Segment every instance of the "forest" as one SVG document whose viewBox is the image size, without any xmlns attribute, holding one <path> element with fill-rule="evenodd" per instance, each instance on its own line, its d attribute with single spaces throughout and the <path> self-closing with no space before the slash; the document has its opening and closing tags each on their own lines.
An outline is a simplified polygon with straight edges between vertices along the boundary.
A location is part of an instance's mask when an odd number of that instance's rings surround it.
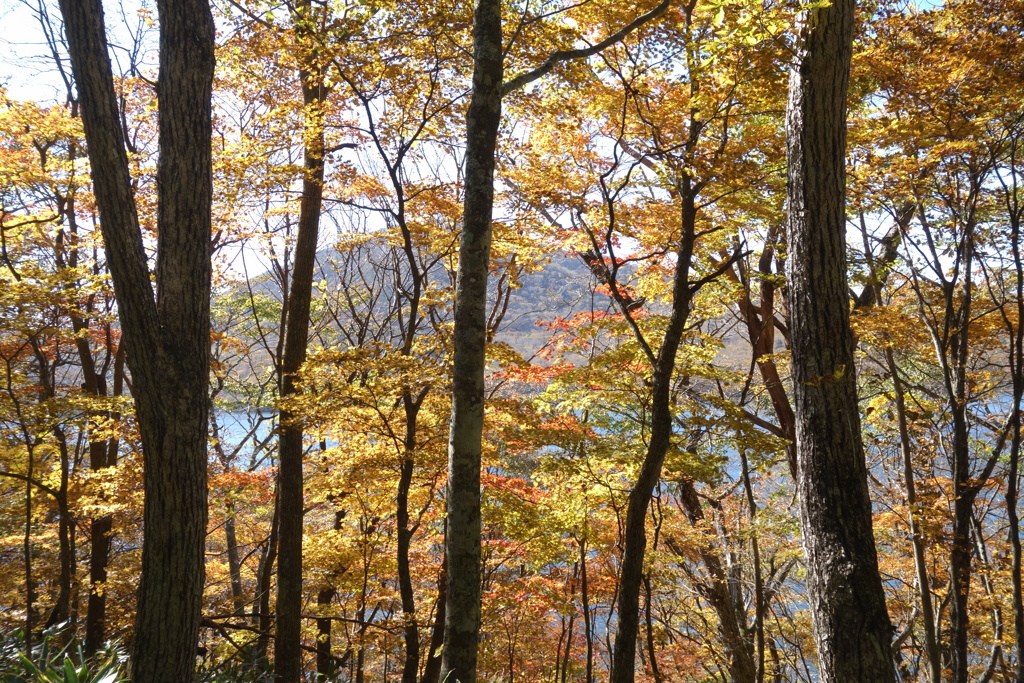
<svg viewBox="0 0 1024 683">
<path fill-rule="evenodd" d="M 1007 683 L 1024 681 L 1020 469 L 1024 388 L 1024 0 L 635 0 L 0 0 L 5 42 L 27 57 L 0 65 L 0 675 L 6 681 L 485 683 L 862 682 Z"/>
</svg>

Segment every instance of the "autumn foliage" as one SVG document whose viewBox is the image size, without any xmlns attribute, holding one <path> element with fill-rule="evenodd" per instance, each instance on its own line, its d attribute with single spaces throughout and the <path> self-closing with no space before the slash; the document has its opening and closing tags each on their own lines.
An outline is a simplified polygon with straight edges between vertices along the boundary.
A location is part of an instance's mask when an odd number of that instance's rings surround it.
<svg viewBox="0 0 1024 683">
<path fill-rule="evenodd" d="M 795 492 L 786 280 L 784 115 L 795 3 L 695 0 L 679 4 L 596 56 L 564 63 L 504 99 L 495 175 L 495 216 L 488 298 L 479 681 L 606 681 L 616 635 L 627 507 L 651 438 L 654 360 L 672 322 L 673 278 L 685 266 L 690 296 L 670 377 L 671 439 L 646 515 L 635 676 L 646 682 L 736 680 L 749 664 L 749 683 L 818 679 Z M 282 416 L 304 433 L 301 636 L 305 680 L 437 682 L 446 580 L 444 552 L 455 284 L 464 186 L 464 121 L 471 82 L 471 7 L 466 2 L 311 2 L 306 11 L 259 0 L 213 3 L 219 34 L 215 84 L 208 534 L 198 677 L 256 681 L 273 669 L 279 537 L 277 442 Z M 893 633 L 894 667 L 904 681 L 1020 681 L 1024 665 L 1019 488 L 1024 361 L 1024 114 L 1024 5 L 1018 0 L 957 0 L 923 9 L 888 0 L 860 6 L 850 88 L 847 245 L 861 417 L 878 555 Z M 74 88 L 64 102 L 20 101 L 0 92 L 0 629 L 38 642 L 44 629 L 63 624 L 94 653 L 112 639 L 130 645 L 141 557 L 143 465 L 115 299 L 105 259 Z M 531 69 L 555 52 L 594 44 L 657 3 L 505 3 L 506 80 Z M 116 81 L 139 216 L 149 248 L 156 240 L 156 75 L 141 56 L 155 50 L 150 14 L 124 5 L 134 60 Z M 306 361 L 282 396 L 286 321 L 307 151 L 316 129 L 322 132 L 323 194 Z M 323 79 L 315 107 L 299 78 L 312 64 Z M 49 34 L 56 58 L 65 54 L 59 34 Z"/>
</svg>

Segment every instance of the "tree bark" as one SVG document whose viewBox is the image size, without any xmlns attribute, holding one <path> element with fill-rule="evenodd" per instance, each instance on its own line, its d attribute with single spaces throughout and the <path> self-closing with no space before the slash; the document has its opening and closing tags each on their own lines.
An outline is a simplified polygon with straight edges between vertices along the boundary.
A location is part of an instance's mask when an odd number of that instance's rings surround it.
<svg viewBox="0 0 1024 683">
<path fill-rule="evenodd" d="M 136 211 L 106 44 L 101 0 L 61 0 L 78 91 L 108 263 L 115 289 L 128 363 L 134 382 L 136 413 L 142 441 L 145 484 L 143 561 L 131 658 L 131 679 L 140 683 L 178 683 L 192 678 L 200 617 L 205 557 L 209 347 L 211 156 L 211 94 L 214 60 L 214 24 L 206 0 L 158 1 L 160 25 L 159 140 L 156 296 L 150 284 L 148 266 Z"/>
<path fill-rule="evenodd" d="M 791 73 L 787 112 L 788 200 L 788 247 L 787 270 L 799 497 L 808 575 L 807 588 L 818 651 L 819 675 L 825 683 L 891 682 L 896 678 L 891 654 L 892 627 L 885 606 L 872 530 L 871 508 L 859 419 L 852 333 L 849 326 L 845 247 L 845 187 L 846 97 L 852 42 L 854 0 L 837 0 L 830 7 L 814 8 L 800 15 L 797 58 Z"/>
<path fill-rule="evenodd" d="M 486 295 L 489 270 L 494 167 L 502 97 L 550 73 L 561 62 L 587 58 L 616 43 L 641 26 L 664 13 L 671 1 L 666 0 L 593 46 L 554 52 L 538 67 L 503 84 L 503 54 L 501 4 L 499 0 L 476 0 L 474 11 L 473 85 L 466 126 L 465 196 L 454 309 L 454 335 L 452 409 L 449 440 L 448 529 L 445 546 L 448 580 L 441 679 L 456 683 L 475 683 L 480 614 L 480 472 L 484 409 L 484 371 L 487 334 Z"/>
<path fill-rule="evenodd" d="M 294 20 L 297 41 L 301 49 L 299 70 L 304 104 L 304 173 L 293 268 L 289 288 L 280 397 L 285 398 L 297 392 L 296 379 L 307 353 L 312 292 L 323 192 L 325 131 L 323 116 L 327 93 L 322 68 L 315 53 L 315 42 L 310 34 L 313 29 L 310 0 L 303 0 L 296 5 Z M 301 676 L 302 549 L 303 525 L 303 428 L 290 411 L 281 409 L 280 417 L 278 492 L 280 505 L 275 654 L 275 680 L 279 683 L 299 683 Z"/>
<path fill-rule="evenodd" d="M 484 375 L 486 336 L 486 297 L 490 253 L 495 153 L 501 110 L 503 67 L 500 0 L 477 0 L 474 15 L 474 58 L 473 91 L 467 115 L 467 139 L 464 212 L 458 264 L 454 312 L 453 401 L 449 441 L 449 476 L 447 506 L 447 532 L 445 549 L 448 574 L 441 679 L 461 683 L 476 683 L 477 644 L 480 620 L 480 476 L 484 405 Z"/>
</svg>

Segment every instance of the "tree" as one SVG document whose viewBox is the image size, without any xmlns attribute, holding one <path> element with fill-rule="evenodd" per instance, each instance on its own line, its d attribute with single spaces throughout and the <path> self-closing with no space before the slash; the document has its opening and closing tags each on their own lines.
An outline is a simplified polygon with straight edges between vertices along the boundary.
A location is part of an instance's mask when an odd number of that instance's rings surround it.
<svg viewBox="0 0 1024 683">
<path fill-rule="evenodd" d="M 283 400 L 296 392 L 296 376 L 306 357 L 309 334 L 310 311 L 323 192 L 325 132 L 323 111 L 329 90 L 324 83 L 323 66 L 317 53 L 315 30 L 319 17 L 308 0 L 296 3 L 293 19 L 298 51 L 299 76 L 304 106 L 304 172 L 293 267 L 290 282 L 286 283 L 286 312 L 279 395 Z M 298 683 L 301 677 L 302 546 L 303 532 L 303 428 L 289 410 L 283 409 L 280 415 L 278 495 L 279 532 L 280 536 L 275 652 L 275 680 L 281 683 Z"/>
<path fill-rule="evenodd" d="M 788 171 L 787 279 L 793 374 L 793 401 L 801 519 L 808 574 L 808 592 L 818 649 L 819 671 L 823 681 L 878 682 L 895 680 L 890 645 L 893 630 L 886 609 L 872 530 L 871 506 L 860 426 L 852 334 L 849 324 L 845 247 L 845 183 L 846 97 L 853 37 L 854 0 L 839 0 L 828 7 L 815 7 L 803 13 L 798 23 L 798 48 L 791 74 L 786 124 Z"/>
<path fill-rule="evenodd" d="M 209 357 L 211 157 L 210 146 L 214 29 L 210 8 L 206 0 L 160 1 L 160 72 L 157 90 L 160 110 L 158 189 L 158 237 L 154 295 L 132 187 L 107 48 L 101 0 L 79 2 L 64 0 L 61 5 L 81 108 L 108 263 L 115 289 L 143 446 L 145 489 L 143 562 L 131 663 L 132 680 L 152 682 L 189 680 L 194 669 L 204 574 L 204 550 L 207 517 L 206 498 Z"/>
<path fill-rule="evenodd" d="M 494 201 L 494 170 L 502 97 L 542 77 L 563 61 L 587 58 L 618 42 L 639 27 L 661 15 L 670 5 L 666 0 L 590 48 L 554 51 L 541 65 L 503 84 L 504 54 L 500 0 L 477 0 L 474 11 L 473 48 L 473 86 L 466 122 L 466 153 L 465 196 L 454 309 L 453 399 L 449 451 L 448 522 L 445 551 L 448 580 L 444 644 L 441 677 L 450 676 L 461 683 L 475 683 L 480 604 L 480 470 L 484 412 L 484 375 L 487 334 L 486 302 L 492 228 L 491 223 Z"/>
</svg>

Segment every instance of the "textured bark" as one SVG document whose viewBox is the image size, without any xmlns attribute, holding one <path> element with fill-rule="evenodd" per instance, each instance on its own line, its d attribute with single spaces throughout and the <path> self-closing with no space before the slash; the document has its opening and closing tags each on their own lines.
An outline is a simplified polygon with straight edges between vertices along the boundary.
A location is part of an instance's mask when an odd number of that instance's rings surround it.
<svg viewBox="0 0 1024 683">
<path fill-rule="evenodd" d="M 204 547 L 207 517 L 206 485 L 209 349 L 211 155 L 210 145 L 214 28 L 208 3 L 203 0 L 158 1 L 160 25 L 159 136 L 156 297 L 150 284 L 147 260 L 139 228 L 105 40 L 102 6 L 100 0 L 61 0 L 78 91 L 108 263 L 113 280 L 128 363 L 133 378 L 137 419 L 142 440 L 145 483 L 143 558 L 130 670 L 134 681 L 179 683 L 191 679 L 194 668 L 204 574 Z"/>
<path fill-rule="evenodd" d="M 473 91 L 467 115 L 467 139 L 464 212 L 459 255 L 454 312 L 453 402 L 449 442 L 449 472 L 445 553 L 448 570 L 447 598 L 441 678 L 452 683 L 475 683 L 480 612 L 480 484 L 481 444 L 484 414 L 484 376 L 486 333 L 486 295 L 490 253 L 495 153 L 501 110 L 503 68 L 500 0 L 477 0 L 474 15 L 474 60 Z"/>
<path fill-rule="evenodd" d="M 312 29 L 309 0 L 302 0 L 295 7 L 296 39 L 301 48 L 299 75 L 303 93 L 305 130 L 304 175 L 293 266 L 288 290 L 287 311 L 280 394 L 283 399 L 296 393 L 296 376 L 306 357 L 309 333 L 310 312 L 323 191 L 324 122 L 323 109 L 327 94 L 322 69 L 317 62 L 313 38 L 308 34 Z M 275 649 L 275 680 L 281 683 L 299 683 L 301 676 L 302 545 L 303 527 L 303 428 L 289 410 L 280 410 L 278 491 L 279 521 L 278 578 Z"/>
<path fill-rule="evenodd" d="M 871 683 L 896 680 L 891 653 L 892 628 L 886 610 L 872 532 L 871 509 L 858 411 L 852 335 L 849 325 L 845 248 L 845 157 L 846 93 L 852 42 L 854 0 L 838 0 L 829 7 L 814 8 L 801 15 L 798 50 L 791 76 L 787 117 L 788 191 L 788 250 L 787 267 L 798 480 L 803 537 L 808 573 L 807 588 L 818 651 L 820 679 L 825 682 Z"/>
</svg>

